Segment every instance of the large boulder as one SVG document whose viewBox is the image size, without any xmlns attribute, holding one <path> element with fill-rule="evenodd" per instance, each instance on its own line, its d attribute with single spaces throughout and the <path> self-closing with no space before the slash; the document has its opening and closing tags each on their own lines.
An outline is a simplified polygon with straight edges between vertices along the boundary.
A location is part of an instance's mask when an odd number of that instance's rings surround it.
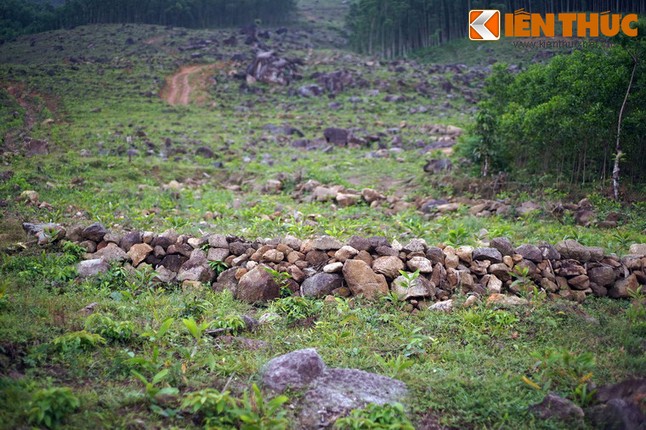
<svg viewBox="0 0 646 430">
<path fill-rule="evenodd" d="M 236 293 L 238 284 L 238 278 L 237 280 L 236 275 L 238 268 L 234 267 L 224 271 L 217 277 L 217 281 L 213 283 L 212 288 L 216 291 L 220 292 L 222 291 L 229 290 L 235 297 Z"/>
<path fill-rule="evenodd" d="M 98 274 L 107 272 L 110 267 L 109 263 L 99 257 L 98 259 L 93 259 L 81 261 L 77 266 L 77 273 L 79 277 L 84 278 L 98 275 Z"/>
<path fill-rule="evenodd" d="M 327 142 L 336 145 L 343 146 L 347 145 L 348 141 L 349 135 L 348 131 L 340 128 L 331 127 L 324 130 L 324 137 Z"/>
<path fill-rule="evenodd" d="M 176 273 L 180 270 L 182 266 L 188 259 L 188 258 L 178 254 L 170 254 L 164 256 L 159 265 L 163 266 L 167 269 L 171 271 Z"/>
<path fill-rule="evenodd" d="M 496 248 L 491 247 L 487 248 L 477 248 L 473 250 L 472 257 L 473 260 L 478 261 L 488 260 L 492 263 L 498 263 L 502 262 L 502 258 L 503 256 L 500 250 Z"/>
<path fill-rule="evenodd" d="M 108 262 L 117 261 L 125 261 L 128 259 L 128 255 L 115 243 L 108 243 L 108 245 L 91 255 L 93 259 L 101 258 Z"/>
<path fill-rule="evenodd" d="M 306 390 L 303 396 L 296 400 L 297 420 L 296 428 L 307 430 L 312 429 L 329 428 L 337 419 L 346 415 L 352 410 L 364 407 L 368 404 L 385 404 L 405 401 L 407 389 L 403 382 L 376 374 L 354 369 L 340 369 L 328 368 L 314 349 L 305 349 L 289 353 L 273 359 L 265 365 L 262 371 L 262 380 L 263 386 L 279 393 L 289 390 Z"/>
<path fill-rule="evenodd" d="M 263 265 L 259 265 L 243 275 L 240 279 L 236 291 L 236 298 L 243 301 L 250 303 L 264 302 L 278 298 L 280 295 L 280 287 L 275 281 L 266 269 L 268 268 Z"/>
<path fill-rule="evenodd" d="M 374 299 L 379 295 L 388 293 L 388 285 L 384 276 L 380 274 L 376 274 L 363 260 L 347 260 L 344 264 L 342 272 L 346 283 L 351 291 L 354 295 L 362 295 L 368 299 Z"/>
<path fill-rule="evenodd" d="M 136 244 L 139 244 L 143 242 L 142 234 L 137 231 L 133 231 L 135 232 L 130 232 L 124 235 L 121 239 L 119 243 L 120 246 L 124 251 L 129 252 L 132 246 Z"/>
<path fill-rule="evenodd" d="M 399 276 L 392 282 L 392 290 L 396 293 L 400 300 L 406 300 L 414 298 L 430 298 L 434 297 L 436 293 L 435 286 L 426 278 L 422 276 L 419 276 L 412 280 L 410 280 L 403 276 Z"/>
<path fill-rule="evenodd" d="M 376 374 L 354 369 L 329 369 L 319 378 L 314 380 L 309 389 L 304 395 L 298 420 L 298 429 L 314 429 L 327 428 L 338 419 L 346 415 L 352 410 L 362 408 L 370 404 L 404 403 L 407 393 L 406 384 L 398 380 Z"/>
<path fill-rule="evenodd" d="M 313 380 L 322 376 L 327 367 L 314 348 L 298 350 L 275 358 L 269 361 L 264 367 L 262 371 L 262 382 L 265 387 L 280 393 L 288 389 L 302 389 L 309 385 Z"/>
<path fill-rule="evenodd" d="M 380 257 L 374 260 L 372 267 L 375 273 L 378 273 L 383 275 L 390 279 L 394 279 L 400 275 L 400 271 L 404 269 L 404 265 L 400 258 L 395 256 L 383 256 L 385 257 Z"/>
<path fill-rule="evenodd" d="M 612 267 L 603 265 L 604 266 L 595 267 L 588 269 L 588 274 L 590 281 L 602 287 L 605 287 L 612 284 L 616 280 L 616 275 Z"/>
<path fill-rule="evenodd" d="M 81 234 L 82 238 L 87 240 L 91 240 L 98 243 L 102 241 L 104 237 L 108 232 L 106 228 L 102 224 L 97 222 L 92 224 L 84 229 Z"/>
<path fill-rule="evenodd" d="M 132 245 L 127 253 L 128 257 L 132 260 L 132 265 L 136 267 L 148 257 L 152 253 L 153 249 L 150 245 L 143 243 L 139 243 Z"/>
<path fill-rule="evenodd" d="M 509 239 L 505 237 L 497 237 L 490 240 L 490 246 L 498 250 L 503 256 L 508 255 L 513 255 L 514 251 L 513 245 Z"/>
<path fill-rule="evenodd" d="M 181 282 L 185 281 L 210 282 L 214 278 L 214 273 L 208 263 L 205 252 L 199 249 L 197 249 L 192 252 L 190 257 L 181 267 L 178 273 L 177 280 Z"/>
<path fill-rule="evenodd" d="M 629 254 L 644 256 L 646 256 L 646 244 L 632 244 L 629 249 Z"/>
<path fill-rule="evenodd" d="M 608 295 L 613 298 L 630 298 L 631 294 L 635 292 L 640 286 L 637 277 L 634 273 L 627 277 L 616 281 L 614 285 L 608 290 Z"/>
<path fill-rule="evenodd" d="M 330 236 L 322 236 L 315 238 L 312 242 L 312 248 L 316 250 L 325 251 L 333 250 L 335 251 L 340 249 L 343 245 L 339 240 Z"/>
<path fill-rule="evenodd" d="M 340 275 L 332 273 L 318 273 L 311 277 L 304 280 L 301 286 L 301 292 L 304 297 L 315 297 L 320 298 L 330 294 L 336 289 L 341 287 L 343 282 L 343 277 Z"/>
<path fill-rule="evenodd" d="M 545 420 L 554 418 L 563 421 L 582 421 L 584 414 L 583 410 L 577 405 L 568 399 L 559 396 L 553 393 L 549 393 L 541 403 L 532 406 L 530 410 L 541 419 Z"/>
<path fill-rule="evenodd" d="M 541 250 L 537 246 L 529 244 L 525 244 L 516 248 L 515 251 L 516 253 L 521 255 L 525 259 L 526 259 L 535 263 L 540 263 L 543 258 L 543 254 Z"/>
<path fill-rule="evenodd" d="M 583 263 L 590 261 L 598 261 L 602 259 L 604 252 L 602 248 L 594 247 L 587 247 L 572 239 L 568 239 L 558 243 L 555 248 L 563 258 L 576 260 Z"/>
</svg>

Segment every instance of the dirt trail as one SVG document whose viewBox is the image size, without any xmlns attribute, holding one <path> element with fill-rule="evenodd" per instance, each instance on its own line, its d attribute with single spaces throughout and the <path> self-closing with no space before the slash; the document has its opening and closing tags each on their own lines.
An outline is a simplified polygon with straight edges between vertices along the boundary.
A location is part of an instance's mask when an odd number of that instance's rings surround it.
<svg viewBox="0 0 646 430">
<path fill-rule="evenodd" d="M 209 72 L 216 68 L 218 65 L 191 65 L 181 67 L 179 71 L 166 79 L 166 84 L 161 94 L 162 98 L 172 105 L 188 105 L 191 100 L 196 98 L 190 95 L 196 90 L 206 88 L 210 79 Z"/>
</svg>

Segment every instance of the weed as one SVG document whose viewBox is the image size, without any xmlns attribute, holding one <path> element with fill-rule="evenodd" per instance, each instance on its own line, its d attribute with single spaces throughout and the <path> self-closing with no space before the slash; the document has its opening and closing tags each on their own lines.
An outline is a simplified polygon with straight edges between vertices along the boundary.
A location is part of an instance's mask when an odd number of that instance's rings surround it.
<svg viewBox="0 0 646 430">
<path fill-rule="evenodd" d="M 209 327 L 216 328 L 227 329 L 231 332 L 235 334 L 245 329 L 246 325 L 245 320 L 239 315 L 235 314 L 232 314 L 216 318 L 214 322 Z"/>
<path fill-rule="evenodd" d="M 108 316 L 98 313 L 96 313 L 89 316 L 86 320 L 85 325 L 85 329 L 90 332 L 98 334 L 110 341 L 127 343 L 133 336 L 135 328 L 134 323 L 130 321 L 115 321 Z"/>
<path fill-rule="evenodd" d="M 291 295 L 291 291 L 288 287 L 288 282 L 290 278 L 291 280 L 291 275 L 287 272 L 275 270 L 271 268 L 266 266 L 262 266 L 265 271 L 270 274 L 275 283 L 279 286 L 281 295 L 281 297 L 286 297 Z"/>
<path fill-rule="evenodd" d="M 588 352 L 579 354 L 576 354 L 564 349 L 559 350 L 551 349 L 547 349 L 542 352 L 533 353 L 532 356 L 538 360 L 533 367 L 532 373 L 537 375 L 538 380 L 537 384 L 527 377 L 522 380 L 527 384 L 535 388 L 540 387 L 546 391 L 553 389 L 564 393 L 573 400 L 583 400 L 587 402 L 590 395 L 587 388 L 581 387 L 588 384 L 593 375 L 592 371 L 595 365 L 594 355 Z"/>
<path fill-rule="evenodd" d="M 79 408 L 80 404 L 80 400 L 76 397 L 71 389 L 66 387 L 55 387 L 53 388 L 41 389 L 34 393 L 29 404 L 29 422 L 38 425 L 42 425 L 48 428 L 54 428 L 61 424 L 65 418 Z"/>
<path fill-rule="evenodd" d="M 161 340 L 169 330 L 174 321 L 174 317 L 165 319 L 157 330 L 149 329 L 144 331 L 140 336 L 148 338 L 152 342 L 160 342 Z"/>
<path fill-rule="evenodd" d="M 164 369 L 156 373 L 150 380 L 149 380 L 139 372 L 132 370 L 131 373 L 144 384 L 145 392 L 146 396 L 151 402 L 156 403 L 164 396 L 175 396 L 180 392 L 177 388 L 168 386 L 164 387 L 161 387 L 163 381 L 168 378 L 169 369 Z"/>
<path fill-rule="evenodd" d="M 53 346 L 59 351 L 64 353 L 92 349 L 107 342 L 101 335 L 91 333 L 85 330 L 67 333 L 52 340 Z"/>
<path fill-rule="evenodd" d="M 184 317 L 188 318 L 190 317 L 199 319 L 208 311 L 212 309 L 213 305 L 209 301 L 200 299 L 197 297 L 190 297 L 190 296 L 186 298 L 190 300 L 188 302 L 184 302 L 182 308 L 179 313 L 178 317 Z"/>
<path fill-rule="evenodd" d="M 209 266 L 213 271 L 216 277 L 220 275 L 223 272 L 228 269 L 228 266 L 222 261 L 218 260 L 216 261 L 209 261 L 208 264 Z"/>
<path fill-rule="evenodd" d="M 447 237 L 446 243 L 454 247 L 464 245 L 469 237 L 469 233 L 468 230 L 461 226 L 457 227 L 457 228 L 449 230 Z"/>
<path fill-rule="evenodd" d="M 362 409 L 355 409 L 346 417 L 338 419 L 334 424 L 334 428 L 340 430 L 357 430 L 380 429 L 407 430 L 414 430 L 414 427 L 406 415 L 403 405 L 397 403 L 380 405 L 376 404 L 370 404 Z"/>
<path fill-rule="evenodd" d="M 289 422 L 286 417 L 287 412 L 283 405 L 289 400 L 287 396 L 281 395 L 275 397 L 270 400 L 266 400 L 258 386 L 254 383 L 249 392 L 245 392 L 239 406 L 235 411 L 236 416 L 239 421 L 239 428 L 242 430 L 282 430 L 288 428 Z"/>
<path fill-rule="evenodd" d="M 317 315 L 322 310 L 322 301 L 310 298 L 297 296 L 291 296 L 274 300 L 270 306 L 270 310 L 285 317 L 288 324 Z"/>
<path fill-rule="evenodd" d="M 8 289 L 10 284 L 8 279 L 3 279 L 1 280 L 0 281 L 0 310 L 5 309 L 8 305 L 9 301 L 9 297 L 7 294 Z"/>
<path fill-rule="evenodd" d="M 235 414 L 232 413 L 235 409 L 237 405 L 237 400 L 231 396 L 229 391 L 225 391 L 221 392 L 211 388 L 207 388 L 202 390 L 186 394 L 182 402 L 181 408 L 190 410 L 191 413 L 198 414 L 202 417 L 208 428 L 223 426 L 234 426 L 236 420 Z"/>
<path fill-rule="evenodd" d="M 182 322 L 187 330 L 193 338 L 196 344 L 199 344 L 202 339 L 205 330 L 209 329 L 210 323 L 206 322 L 198 323 L 192 318 L 188 318 L 186 319 L 182 319 Z"/>
<path fill-rule="evenodd" d="M 375 357 L 380 367 L 382 372 L 389 376 L 393 378 L 400 379 L 402 376 L 404 371 L 412 366 L 416 363 L 413 360 L 403 355 L 399 354 L 393 357 L 386 359 L 375 353 Z"/>
</svg>

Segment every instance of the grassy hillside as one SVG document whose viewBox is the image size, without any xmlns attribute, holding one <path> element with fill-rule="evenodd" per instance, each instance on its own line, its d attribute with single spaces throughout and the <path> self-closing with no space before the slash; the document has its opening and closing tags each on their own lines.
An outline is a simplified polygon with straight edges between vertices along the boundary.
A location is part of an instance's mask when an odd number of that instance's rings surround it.
<svg viewBox="0 0 646 430">
<path fill-rule="evenodd" d="M 52 406 L 66 416 L 59 428 L 201 428 L 200 417 L 181 407 L 183 395 L 205 388 L 228 389 L 241 400 L 265 362 L 279 354 L 306 347 L 316 347 L 331 367 L 354 367 L 399 378 L 410 386 L 409 415 L 417 428 L 574 428 L 572 423 L 535 418 L 527 409 L 552 389 L 584 405 L 591 400 L 582 390 L 588 380 L 603 385 L 646 373 L 643 357 L 643 305 L 597 298 L 582 305 L 547 301 L 538 293 L 527 307 L 494 310 L 480 303 L 464 309 L 462 296 L 451 314 L 415 310 L 389 296 L 374 304 L 340 298 L 327 303 L 287 298 L 259 308 L 238 303 L 227 293 L 153 285 L 150 274 L 114 268 L 98 279 L 76 281 L 74 265 L 81 251 L 71 245 L 42 251 L 22 235 L 20 222 L 58 222 L 69 226 L 99 221 L 116 231 L 174 229 L 183 234 L 221 233 L 251 238 L 329 234 L 341 238 L 380 235 L 404 243 L 414 236 L 433 244 L 475 245 L 495 236 L 509 236 L 514 243 L 555 242 L 569 237 L 622 255 L 631 243 L 646 242 L 643 202 L 621 207 L 595 192 L 588 196 L 600 221 L 612 212 L 622 212 L 616 229 L 576 225 L 573 213 L 553 211 L 562 203 L 576 203 L 586 190 L 566 190 L 535 177 L 529 183 L 499 185 L 470 176 L 470 167 L 450 149 L 439 147 L 433 125 L 469 127 L 489 58 L 462 57 L 456 44 L 428 56 L 436 65 L 418 61 L 384 63 L 333 48 L 341 43 L 340 22 L 333 20 L 321 26 L 306 22 L 281 33 L 270 28 L 269 39 L 258 36 L 259 51 L 271 51 L 294 66 L 287 86 L 252 81 L 245 72 L 257 52 L 237 29 L 213 31 L 133 25 L 90 26 L 28 36 L 0 46 L 1 224 L 0 356 L 0 428 L 28 428 L 29 420 L 40 426 L 37 401 L 50 402 L 61 393 L 38 391 L 54 387 L 72 388 L 69 405 Z M 372 187 L 389 198 L 381 206 L 343 205 L 313 200 L 307 181 L 354 190 Z M 233 341 L 192 333 L 182 318 L 234 327 Z M 174 82 L 178 91 L 188 88 L 189 105 L 167 103 L 174 76 L 188 65 L 209 66 Z M 493 199 L 512 208 L 508 215 L 476 216 L 469 210 L 484 199 Z M 279 316 L 249 333 L 236 324 L 244 314 L 259 318 L 265 313 Z M 344 128 L 357 138 L 347 146 L 325 141 L 325 128 Z M 430 198 L 458 203 L 457 211 L 445 214 L 421 211 Z M 422 169 L 427 160 L 449 158 L 455 167 L 453 171 L 429 175 Z M 92 324 L 81 310 L 93 302 L 105 318 Z M 512 209 L 526 201 L 536 202 L 540 210 L 523 216 Z M 30 140 L 47 141 L 48 153 L 30 153 Z M 178 394 L 157 397 L 153 388 L 178 388 Z M 173 318 L 165 335 L 158 332 L 167 318 Z M 323 94 L 311 97 L 311 85 L 318 85 Z M 149 379 L 149 389 L 132 371 Z M 167 368 L 154 384 L 150 380 Z"/>
</svg>

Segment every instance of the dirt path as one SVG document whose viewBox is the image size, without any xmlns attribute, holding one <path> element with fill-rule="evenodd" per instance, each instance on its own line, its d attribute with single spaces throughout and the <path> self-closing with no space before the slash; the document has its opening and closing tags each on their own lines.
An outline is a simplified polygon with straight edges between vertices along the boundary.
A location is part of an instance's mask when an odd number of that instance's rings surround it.
<svg viewBox="0 0 646 430">
<path fill-rule="evenodd" d="M 203 104 L 209 102 L 210 98 L 208 92 L 209 85 L 214 85 L 215 81 L 213 75 L 215 70 L 222 70 L 230 76 L 235 70 L 235 66 L 232 62 L 222 61 L 213 64 L 191 65 L 183 66 L 173 75 L 166 78 L 166 83 L 160 94 L 160 97 L 172 105 L 187 105 L 191 103 Z"/>
</svg>

